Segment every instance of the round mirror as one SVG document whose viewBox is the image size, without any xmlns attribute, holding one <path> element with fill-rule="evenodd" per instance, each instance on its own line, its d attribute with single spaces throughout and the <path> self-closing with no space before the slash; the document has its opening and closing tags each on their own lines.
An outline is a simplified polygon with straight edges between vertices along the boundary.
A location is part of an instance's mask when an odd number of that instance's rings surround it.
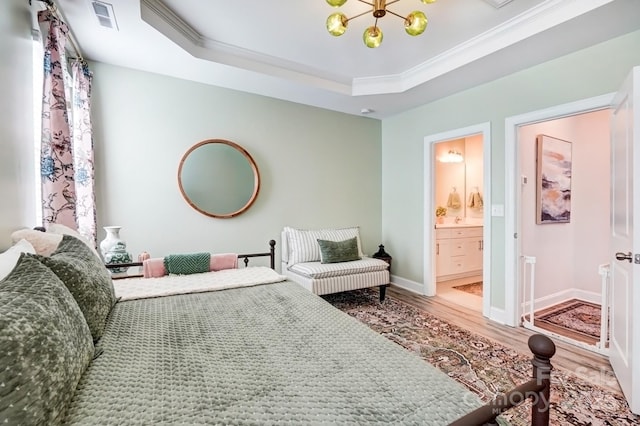
<svg viewBox="0 0 640 426">
<path fill-rule="evenodd" d="M 247 210 L 256 199 L 260 186 L 260 178 L 256 163 L 247 151 L 235 143 L 227 140 L 217 139 L 210 139 L 198 143 L 189 149 L 182 157 L 178 171 L 178 180 L 181 193 L 187 202 L 195 209 L 205 215 L 218 218 L 228 218 L 236 216 Z"/>
</svg>

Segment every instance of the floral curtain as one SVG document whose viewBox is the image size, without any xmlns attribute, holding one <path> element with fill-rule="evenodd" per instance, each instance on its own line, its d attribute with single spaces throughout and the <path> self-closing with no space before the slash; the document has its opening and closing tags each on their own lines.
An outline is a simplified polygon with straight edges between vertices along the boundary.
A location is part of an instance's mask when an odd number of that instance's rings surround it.
<svg viewBox="0 0 640 426">
<path fill-rule="evenodd" d="M 41 166 L 43 225 L 54 223 L 62 224 L 78 231 L 92 241 L 96 241 L 96 229 L 94 183 L 93 150 L 90 115 L 91 74 L 85 62 L 77 59 L 71 66 L 72 75 L 68 70 L 65 48 L 69 29 L 51 9 L 39 11 L 38 18 L 46 36 L 44 46 L 44 74 L 42 116 Z"/>
<path fill-rule="evenodd" d="M 72 98 L 72 115 L 73 119 L 72 134 L 75 175 L 74 179 L 76 192 L 76 223 L 79 232 L 92 241 L 96 242 L 96 216 L 94 182 L 94 163 L 92 129 L 90 117 L 90 102 L 92 79 L 92 74 L 84 60 L 75 60 L 72 65 L 72 77 L 73 83 Z"/>
</svg>

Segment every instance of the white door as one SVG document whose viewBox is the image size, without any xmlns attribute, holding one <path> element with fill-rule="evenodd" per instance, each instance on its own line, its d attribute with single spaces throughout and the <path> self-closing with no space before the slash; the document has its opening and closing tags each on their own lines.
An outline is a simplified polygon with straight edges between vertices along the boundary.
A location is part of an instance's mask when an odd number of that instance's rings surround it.
<svg viewBox="0 0 640 426">
<path fill-rule="evenodd" d="M 640 108 L 636 107 L 640 99 L 640 67 L 635 67 L 626 80 L 614 99 L 611 126 L 611 164 L 612 168 L 611 193 L 611 227 L 613 256 L 611 261 L 610 350 L 610 361 L 622 389 L 633 413 L 640 414 L 640 324 L 634 324 L 640 317 L 640 288 L 634 289 L 640 285 L 640 132 L 638 126 L 640 122 Z"/>
</svg>

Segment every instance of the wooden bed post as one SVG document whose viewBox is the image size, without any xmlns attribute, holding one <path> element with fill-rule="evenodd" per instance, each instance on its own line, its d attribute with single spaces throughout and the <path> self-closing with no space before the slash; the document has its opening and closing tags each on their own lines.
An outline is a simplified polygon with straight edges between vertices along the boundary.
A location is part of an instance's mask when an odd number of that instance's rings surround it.
<svg viewBox="0 0 640 426">
<path fill-rule="evenodd" d="M 270 266 L 272 270 L 275 270 L 275 249 L 276 241 L 272 239 L 272 240 L 269 241 L 270 251 Z"/>
<path fill-rule="evenodd" d="M 487 404 L 452 422 L 449 426 L 464 426 L 495 425 L 496 416 L 518 405 L 528 398 L 532 399 L 531 426 L 548 426 L 550 418 L 550 375 L 552 368 L 550 359 L 556 352 L 555 343 L 545 335 L 536 334 L 529 337 L 528 346 L 534 356 L 531 361 L 533 368 L 533 379 L 495 398 Z"/>
<path fill-rule="evenodd" d="M 555 344 L 547 337 L 541 334 L 537 334 L 530 337 L 528 341 L 528 345 L 534 356 L 532 360 L 533 370 L 533 377 L 539 385 L 543 385 L 543 388 L 537 393 L 532 406 L 532 426 L 544 426 L 549 425 L 551 373 L 552 367 L 550 359 L 556 352 Z"/>
</svg>

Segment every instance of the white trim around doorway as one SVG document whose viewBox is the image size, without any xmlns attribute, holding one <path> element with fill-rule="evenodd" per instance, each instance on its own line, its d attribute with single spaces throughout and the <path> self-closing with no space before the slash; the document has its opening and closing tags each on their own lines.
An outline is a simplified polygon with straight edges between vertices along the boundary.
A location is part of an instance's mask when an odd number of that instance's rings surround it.
<svg viewBox="0 0 640 426">
<path fill-rule="evenodd" d="M 483 135 L 483 238 L 484 242 L 483 261 L 483 315 L 491 319 L 491 216 L 490 212 L 491 200 L 491 184 L 492 180 L 491 165 L 491 123 L 487 122 L 424 137 L 424 226 L 423 251 L 424 255 L 423 284 L 422 294 L 433 297 L 436 293 L 435 252 L 434 248 L 435 234 L 434 221 L 435 203 L 433 187 L 434 177 L 434 149 L 435 143 L 454 139 L 458 139 L 479 134 Z"/>
<path fill-rule="evenodd" d="M 519 290 L 520 277 L 519 254 L 521 252 L 520 241 L 517 237 L 520 232 L 520 225 L 518 220 L 520 213 L 519 207 L 521 204 L 519 187 L 520 181 L 520 175 L 518 143 L 518 127 L 603 109 L 609 108 L 613 101 L 614 93 L 608 94 L 556 106 L 545 109 L 505 118 L 505 129 L 504 149 L 505 157 L 505 231 L 504 235 L 505 257 L 504 267 L 505 285 L 505 324 L 516 327 L 520 325 L 520 303 L 521 297 Z"/>
</svg>

